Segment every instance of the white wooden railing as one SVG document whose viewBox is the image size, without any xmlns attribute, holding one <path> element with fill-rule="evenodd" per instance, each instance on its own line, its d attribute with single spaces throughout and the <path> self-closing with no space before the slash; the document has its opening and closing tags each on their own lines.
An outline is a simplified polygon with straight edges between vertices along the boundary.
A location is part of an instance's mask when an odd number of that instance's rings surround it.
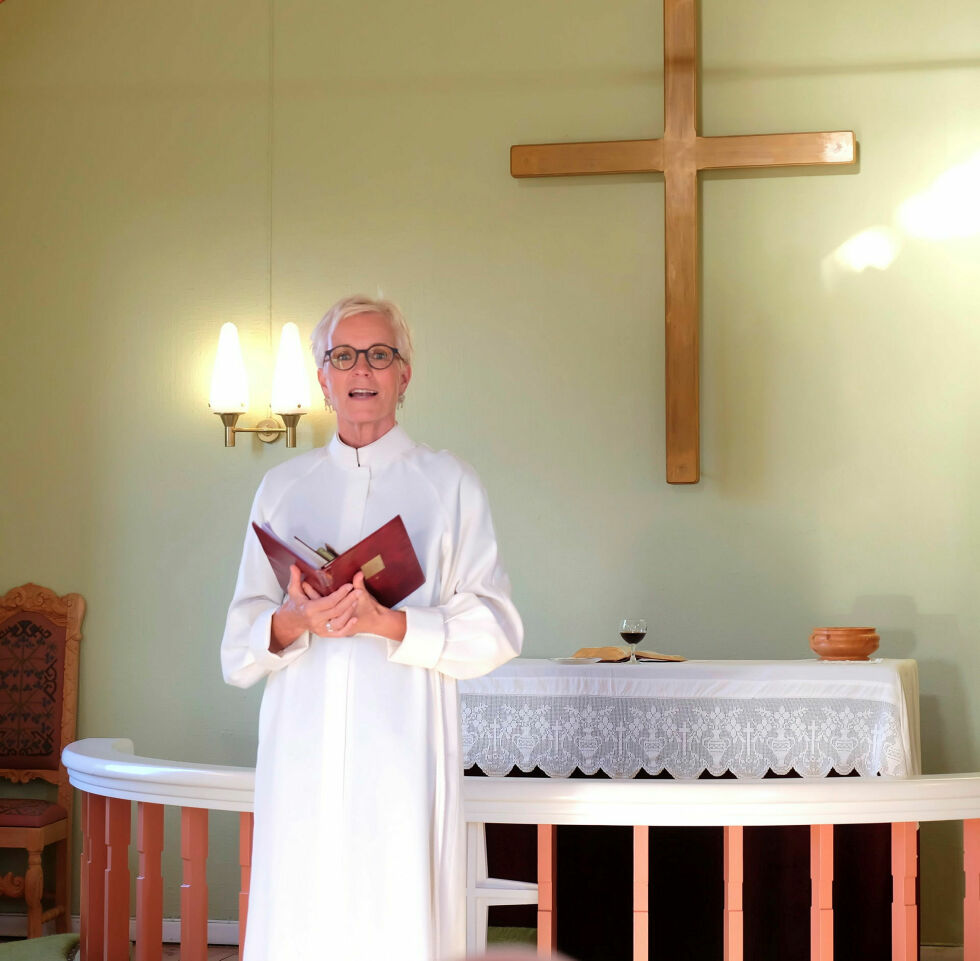
<svg viewBox="0 0 980 961">
<path fill-rule="evenodd" d="M 680 780 L 624 780 L 465 778 L 464 815 L 468 824 L 467 906 L 470 949 L 485 944 L 486 907 L 495 904 L 537 903 L 539 954 L 555 949 L 555 826 L 581 823 L 634 826 L 634 960 L 647 959 L 647 846 L 649 826 L 723 826 L 725 830 L 725 960 L 742 959 L 742 828 L 754 825 L 811 825 L 811 960 L 830 961 L 833 957 L 833 824 L 892 823 L 892 961 L 915 961 L 918 945 L 916 900 L 917 824 L 922 821 L 964 821 L 964 960 L 980 961 L 980 773 L 905 778 L 860 778 L 684 781 Z M 73 785 L 82 792 L 83 851 L 81 869 L 82 961 L 129 961 L 130 882 L 128 864 L 132 802 L 137 802 L 139 872 L 136 883 L 136 961 L 161 959 L 163 806 L 180 806 L 183 877 L 181 892 L 181 958 L 185 961 L 205 961 L 208 917 L 206 870 L 209 809 L 240 812 L 241 891 L 239 898 L 240 943 L 245 942 L 252 834 L 253 769 L 187 763 L 136 756 L 131 740 L 121 738 L 79 740 L 62 754 Z M 482 829 L 484 823 L 538 824 L 538 885 L 487 878 Z"/>
</svg>

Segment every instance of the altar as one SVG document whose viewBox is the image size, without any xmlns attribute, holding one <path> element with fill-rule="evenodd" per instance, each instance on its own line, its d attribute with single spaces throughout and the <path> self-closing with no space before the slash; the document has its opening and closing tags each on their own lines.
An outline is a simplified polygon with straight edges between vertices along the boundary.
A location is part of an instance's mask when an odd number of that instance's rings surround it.
<svg viewBox="0 0 980 961">
<path fill-rule="evenodd" d="M 910 776 L 921 772 L 917 662 L 878 658 L 867 662 L 773 661 L 706 661 L 586 664 L 519 658 L 486 676 L 460 684 L 464 765 L 471 774 L 550 777 L 739 777 Z M 580 958 L 617 957 L 616 931 L 628 942 L 628 916 L 597 934 L 593 904 L 609 904 L 613 916 L 626 902 L 632 849 L 629 828 L 560 828 L 556 835 L 558 943 Z M 721 889 L 697 879 L 716 876 L 722 854 L 721 829 L 664 829 L 650 830 L 651 930 L 656 926 L 660 957 L 690 949 L 685 929 L 700 941 L 720 940 Z M 756 958 L 806 955 L 807 929 L 779 928 L 780 919 L 809 909 L 808 831 L 792 828 L 754 828 L 746 835 L 746 891 L 765 888 L 765 894 L 747 895 L 746 938 Z M 835 840 L 836 888 L 856 893 L 857 916 L 839 910 L 835 923 L 845 925 L 883 913 L 886 933 L 890 896 L 888 839 L 879 826 L 860 826 L 839 833 Z M 534 877 L 533 832 L 491 827 L 488 836 L 489 875 L 528 882 Z M 852 941 L 854 958 L 888 957 L 870 934 Z M 532 924 L 534 913 L 514 907 L 496 908 L 498 924 Z M 519 904 L 519 897 L 502 898 L 500 904 Z"/>
<path fill-rule="evenodd" d="M 730 773 L 738 777 L 761 777 L 768 773 L 826 777 L 832 770 L 840 774 L 907 776 L 920 773 L 917 664 L 911 660 L 876 659 L 866 662 L 822 662 L 817 660 L 648 662 L 632 664 L 571 664 L 520 657 L 486 676 L 460 683 L 464 767 L 476 766 L 489 776 L 505 775 L 515 768 L 525 772 L 538 768 L 551 777 L 568 777 L 576 769 L 589 776 L 600 771 L 613 778 L 667 772 L 676 779 Z"/>
</svg>

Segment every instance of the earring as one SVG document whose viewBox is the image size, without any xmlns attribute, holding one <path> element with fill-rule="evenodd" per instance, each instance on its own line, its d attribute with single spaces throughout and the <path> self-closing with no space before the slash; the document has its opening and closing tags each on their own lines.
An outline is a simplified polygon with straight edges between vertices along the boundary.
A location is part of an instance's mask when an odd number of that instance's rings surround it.
<svg viewBox="0 0 980 961">
<path fill-rule="evenodd" d="M 404 405 L 405 395 L 404 393 L 399 396 L 397 403 L 397 408 L 402 409 Z"/>
<path fill-rule="evenodd" d="M 330 398 L 324 395 L 324 404 L 325 410 L 332 413 L 334 410 L 332 402 Z"/>
</svg>

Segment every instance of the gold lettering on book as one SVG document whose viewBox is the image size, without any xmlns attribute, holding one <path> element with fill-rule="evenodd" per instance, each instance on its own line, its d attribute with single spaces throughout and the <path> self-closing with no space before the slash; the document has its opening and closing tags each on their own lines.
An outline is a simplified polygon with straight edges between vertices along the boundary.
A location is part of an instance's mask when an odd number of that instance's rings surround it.
<svg viewBox="0 0 980 961">
<path fill-rule="evenodd" d="M 361 569 L 366 579 L 369 579 L 385 569 L 385 565 L 380 553 L 362 565 Z"/>
</svg>

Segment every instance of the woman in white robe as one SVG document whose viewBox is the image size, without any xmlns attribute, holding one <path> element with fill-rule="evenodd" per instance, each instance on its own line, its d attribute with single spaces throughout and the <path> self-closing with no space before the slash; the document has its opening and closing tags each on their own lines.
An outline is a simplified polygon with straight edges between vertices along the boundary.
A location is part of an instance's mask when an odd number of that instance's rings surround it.
<svg viewBox="0 0 980 961">
<path fill-rule="evenodd" d="M 255 826 L 245 961 L 383 961 L 432 961 L 461 955 L 465 948 L 465 848 L 461 804 L 462 768 L 456 680 L 486 673 L 520 653 L 522 628 L 499 557 L 486 495 L 473 469 L 452 455 L 414 443 L 396 423 L 394 411 L 410 380 L 411 341 L 398 309 L 387 302 L 350 297 L 331 308 L 312 336 L 325 400 L 337 410 L 338 432 L 326 448 L 311 451 L 267 472 L 256 495 L 221 650 L 224 678 L 242 688 L 266 679 L 260 714 L 255 799 Z M 362 577 L 322 599 L 294 573 L 285 597 L 250 524 L 266 524 L 281 537 L 346 549 L 400 513 L 427 580 L 393 611 L 382 607 L 365 588 Z"/>
</svg>

